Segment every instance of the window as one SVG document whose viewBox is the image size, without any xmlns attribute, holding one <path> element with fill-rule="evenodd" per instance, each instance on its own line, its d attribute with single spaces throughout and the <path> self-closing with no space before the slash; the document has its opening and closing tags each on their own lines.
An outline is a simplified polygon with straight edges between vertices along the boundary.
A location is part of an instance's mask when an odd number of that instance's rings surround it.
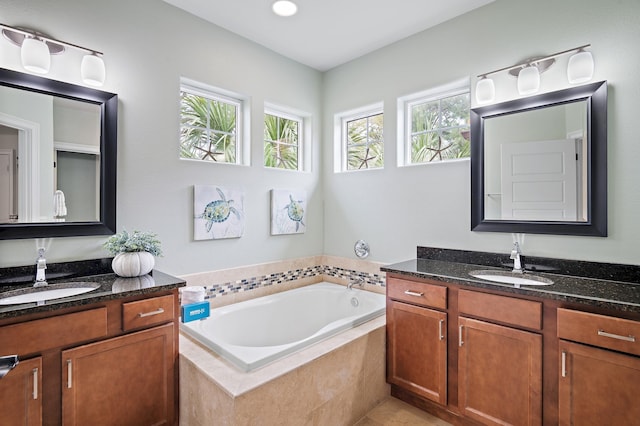
<svg viewBox="0 0 640 426">
<path fill-rule="evenodd" d="M 405 160 L 400 165 L 418 164 L 466 158 L 470 156 L 470 102 L 468 80 L 463 82 L 441 87 L 426 92 L 399 99 L 399 106 L 402 110 L 403 125 L 399 126 L 399 139 L 403 145 L 400 149 L 399 161 Z"/>
<path fill-rule="evenodd" d="M 207 161 L 219 163 L 244 164 L 243 157 L 243 138 L 244 134 L 242 126 L 246 106 L 244 100 L 239 97 L 233 97 L 227 92 L 192 82 L 188 84 L 183 78 L 180 93 L 180 124 L 180 158 Z"/>
<path fill-rule="evenodd" d="M 335 157 L 340 168 L 336 167 L 336 171 L 345 171 L 380 168 L 384 167 L 383 110 L 382 104 L 336 115 L 336 140 L 340 141 L 341 153 Z"/>
<path fill-rule="evenodd" d="M 270 109 L 266 109 L 264 119 L 264 165 L 268 167 L 291 170 L 302 170 L 302 163 L 301 159 L 302 149 L 302 141 L 304 133 L 303 126 L 303 119 L 299 117 L 282 112 Z"/>
</svg>

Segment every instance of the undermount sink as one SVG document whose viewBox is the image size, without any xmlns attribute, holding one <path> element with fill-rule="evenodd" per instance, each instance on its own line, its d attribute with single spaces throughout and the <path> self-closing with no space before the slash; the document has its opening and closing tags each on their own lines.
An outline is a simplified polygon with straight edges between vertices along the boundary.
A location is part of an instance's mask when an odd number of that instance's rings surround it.
<svg viewBox="0 0 640 426">
<path fill-rule="evenodd" d="M 77 295 L 90 292 L 100 287 L 100 284 L 93 282 L 69 282 L 65 283 L 52 284 L 41 287 L 33 287 L 7 291 L 0 294 L 0 305 L 8 305 L 32 303 L 41 303 L 48 300 L 58 299 Z"/>
<path fill-rule="evenodd" d="M 521 285 L 548 285 L 553 284 L 553 281 L 544 277 L 522 273 L 515 273 L 510 271 L 490 270 L 476 270 L 469 272 L 469 275 L 478 278 L 494 282 Z"/>
</svg>

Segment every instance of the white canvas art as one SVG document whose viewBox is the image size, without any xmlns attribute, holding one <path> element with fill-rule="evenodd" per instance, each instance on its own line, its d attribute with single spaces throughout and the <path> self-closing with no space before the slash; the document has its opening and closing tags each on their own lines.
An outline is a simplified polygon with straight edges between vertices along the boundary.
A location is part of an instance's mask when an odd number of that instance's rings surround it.
<svg viewBox="0 0 640 426">
<path fill-rule="evenodd" d="M 234 238 L 238 238 L 242 236 L 244 231 L 244 192 L 217 186 L 199 185 L 194 185 L 194 240 L 200 240 Z"/>
<path fill-rule="evenodd" d="M 271 234 L 274 235 L 304 233 L 306 230 L 306 214 L 307 200 L 306 191 L 282 190 L 273 189 L 271 192 Z"/>
</svg>

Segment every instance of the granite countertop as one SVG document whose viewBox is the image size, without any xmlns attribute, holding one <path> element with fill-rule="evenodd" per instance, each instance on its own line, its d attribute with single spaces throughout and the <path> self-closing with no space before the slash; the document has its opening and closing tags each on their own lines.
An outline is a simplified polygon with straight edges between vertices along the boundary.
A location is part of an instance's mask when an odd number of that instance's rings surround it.
<svg viewBox="0 0 640 426">
<path fill-rule="evenodd" d="M 453 283 L 468 287 L 490 289 L 514 294 L 583 304 L 605 309 L 636 313 L 640 313 L 640 281 L 634 282 L 628 282 L 595 278 L 591 278 L 553 273 L 533 272 L 524 273 L 550 278 L 554 284 L 544 286 L 524 285 L 518 286 L 506 283 L 496 283 L 473 277 L 468 273 L 475 270 L 500 270 L 504 271 L 509 269 L 477 264 L 419 258 L 415 259 L 381 267 L 382 271 L 420 278 L 427 278 L 433 280 Z"/>
<path fill-rule="evenodd" d="M 140 277 L 126 278 L 120 277 L 112 273 L 106 273 L 84 276 L 76 276 L 72 278 L 53 278 L 55 274 L 47 277 L 48 283 L 52 285 L 58 282 L 94 282 L 100 285 L 97 289 L 83 294 L 40 302 L 0 306 L 0 319 L 11 318 L 33 313 L 48 312 L 69 307 L 85 305 L 144 294 L 150 294 L 161 291 L 171 290 L 186 285 L 186 281 L 153 269 L 150 274 Z M 30 280 L 28 284 L 6 285 L 0 279 L 0 293 L 8 291 L 31 288 L 34 284 Z"/>
</svg>

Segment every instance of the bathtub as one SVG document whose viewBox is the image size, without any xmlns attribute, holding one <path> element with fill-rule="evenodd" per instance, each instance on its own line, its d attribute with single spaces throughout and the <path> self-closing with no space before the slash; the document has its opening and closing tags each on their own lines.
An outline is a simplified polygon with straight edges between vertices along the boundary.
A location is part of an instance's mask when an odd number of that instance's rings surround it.
<svg viewBox="0 0 640 426">
<path fill-rule="evenodd" d="M 208 319 L 180 324 L 181 331 L 208 347 L 246 373 L 324 339 L 368 321 L 385 313 L 385 295 L 357 289 L 348 289 L 342 285 L 323 282 L 214 309 Z"/>
</svg>

